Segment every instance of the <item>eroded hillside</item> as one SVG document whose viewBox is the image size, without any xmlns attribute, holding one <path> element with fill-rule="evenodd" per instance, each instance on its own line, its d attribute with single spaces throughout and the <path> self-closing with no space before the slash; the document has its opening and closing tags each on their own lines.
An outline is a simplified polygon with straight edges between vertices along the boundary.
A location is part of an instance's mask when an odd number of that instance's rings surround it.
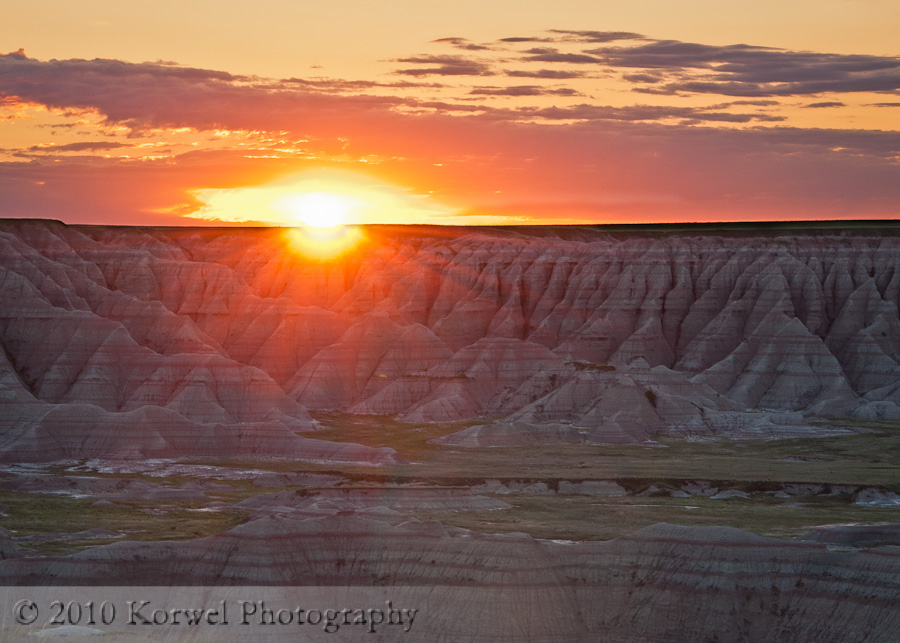
<svg viewBox="0 0 900 643">
<path fill-rule="evenodd" d="M 307 410 L 337 409 L 353 413 L 389 414 L 410 422 L 436 422 L 485 417 L 485 423 L 442 440 L 453 445 L 486 446 L 544 442 L 642 442 L 659 432 L 761 437 L 811 435 L 811 419 L 831 416 L 900 417 L 900 238 L 824 231 L 786 235 L 710 232 L 615 237 L 587 228 L 518 229 L 370 228 L 358 250 L 333 260 L 310 259 L 293 250 L 280 229 L 159 229 L 76 227 L 45 221 L 4 221 L 0 225 L 0 387 L 3 458 L 23 461 L 92 456 L 282 455 L 311 460 L 378 463 L 396 461 L 394 451 L 305 439 L 296 433 L 316 428 Z"/>
</svg>

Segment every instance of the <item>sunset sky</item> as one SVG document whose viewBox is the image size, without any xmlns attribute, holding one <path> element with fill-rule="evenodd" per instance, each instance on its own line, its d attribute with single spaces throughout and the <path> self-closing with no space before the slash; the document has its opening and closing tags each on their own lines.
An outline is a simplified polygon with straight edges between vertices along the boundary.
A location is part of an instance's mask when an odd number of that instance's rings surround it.
<svg viewBox="0 0 900 643">
<path fill-rule="evenodd" d="M 42 1 L 4 6 L 0 34 L 0 217 L 47 217 L 74 223 L 188 225 L 250 222 L 292 226 L 312 203 L 350 223 L 597 223 L 806 219 L 897 218 L 900 212 L 900 7 L 896 0 L 638 0 L 628 3 L 576 0 L 541 2 L 484 0 L 302 3 L 270 0 L 131 3 L 118 1 Z"/>
</svg>

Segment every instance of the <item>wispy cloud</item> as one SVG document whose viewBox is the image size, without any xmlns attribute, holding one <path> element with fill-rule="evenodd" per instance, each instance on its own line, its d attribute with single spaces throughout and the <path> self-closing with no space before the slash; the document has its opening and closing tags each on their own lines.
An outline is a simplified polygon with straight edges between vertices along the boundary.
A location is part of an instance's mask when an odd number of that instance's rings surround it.
<svg viewBox="0 0 900 643">
<path fill-rule="evenodd" d="M 317 91 L 348 93 L 358 92 L 373 89 L 420 89 L 424 88 L 435 89 L 445 87 L 440 83 L 433 83 L 406 81 L 399 81 L 387 83 L 369 80 L 346 80 L 337 78 L 309 79 L 291 77 L 280 82 L 286 86 L 301 87 Z"/>
<path fill-rule="evenodd" d="M 679 119 L 691 122 L 720 122 L 745 123 L 753 121 L 764 122 L 777 122 L 785 120 L 785 117 L 776 115 L 737 113 L 712 111 L 702 108 L 642 105 L 618 107 L 581 104 L 565 108 L 556 107 L 541 109 L 527 110 L 531 115 L 548 120 L 573 120 L 596 121 L 610 120 L 627 121 L 656 121 L 672 119 Z"/>
<path fill-rule="evenodd" d="M 520 86 L 500 87 L 476 87 L 469 92 L 470 95 L 501 96 L 513 97 L 554 95 L 559 96 L 578 96 L 582 94 L 571 88 L 548 88 L 532 85 L 518 85 Z"/>
<path fill-rule="evenodd" d="M 582 54 L 561 52 L 555 48 L 534 48 L 524 53 L 531 54 L 522 60 L 529 62 L 563 63 L 586 64 L 595 64 L 603 62 L 600 58 L 594 56 Z"/>
<path fill-rule="evenodd" d="M 645 39 L 643 35 L 638 33 L 621 31 L 602 31 L 580 30 L 560 30 L 552 29 L 550 33 L 557 34 L 564 40 L 575 41 L 589 43 L 604 43 L 622 40 Z"/>
<path fill-rule="evenodd" d="M 536 71 L 522 70 L 505 70 L 504 74 L 510 77 L 533 78 L 538 79 L 561 80 L 581 78 L 589 77 L 588 72 L 564 70 L 541 69 Z"/>
<path fill-rule="evenodd" d="M 448 37 L 434 40 L 433 43 L 449 44 L 459 49 L 475 51 L 486 50 L 492 49 L 489 45 L 478 44 L 473 42 L 465 38 L 455 37 Z"/>
<path fill-rule="evenodd" d="M 75 143 L 56 145 L 36 145 L 28 148 L 29 151 L 52 152 L 50 153 L 63 152 L 96 151 L 114 149 L 133 147 L 133 145 L 115 141 L 85 141 Z"/>
<path fill-rule="evenodd" d="M 419 77 L 431 75 L 448 76 L 486 76 L 495 74 L 488 63 L 460 56 L 422 55 L 397 59 L 393 62 L 421 65 L 424 67 L 405 68 L 394 70 L 394 74 L 406 75 Z"/>
<path fill-rule="evenodd" d="M 497 42 L 508 43 L 520 43 L 543 42 L 552 42 L 556 40 L 554 38 L 540 37 L 521 37 L 518 36 L 514 37 L 508 37 L 497 40 Z"/>
</svg>

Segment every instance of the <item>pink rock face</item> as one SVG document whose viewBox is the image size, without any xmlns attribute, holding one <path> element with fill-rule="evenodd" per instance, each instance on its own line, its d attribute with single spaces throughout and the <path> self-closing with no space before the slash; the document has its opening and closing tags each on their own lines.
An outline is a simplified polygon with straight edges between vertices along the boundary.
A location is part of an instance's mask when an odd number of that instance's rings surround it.
<svg viewBox="0 0 900 643">
<path fill-rule="evenodd" d="M 561 230 L 373 227 L 359 250 L 334 260 L 309 259 L 291 250 L 278 229 L 163 229 L 72 227 L 50 221 L 2 221 L 0 225 L 0 447 L 4 459 L 111 456 L 256 454 L 329 459 L 342 449 L 299 438 L 296 432 L 315 428 L 307 408 L 390 414 L 417 423 L 477 418 L 505 418 L 498 426 L 459 442 L 489 445 L 539 439 L 641 442 L 657 431 L 765 436 L 804 434 L 806 416 L 900 417 L 900 241 L 893 237 L 804 234 L 782 237 L 730 233 L 614 238 L 599 231 L 580 230 L 576 240 L 561 238 Z M 383 463 L 396 457 L 389 451 L 358 448 L 347 457 Z"/>
</svg>

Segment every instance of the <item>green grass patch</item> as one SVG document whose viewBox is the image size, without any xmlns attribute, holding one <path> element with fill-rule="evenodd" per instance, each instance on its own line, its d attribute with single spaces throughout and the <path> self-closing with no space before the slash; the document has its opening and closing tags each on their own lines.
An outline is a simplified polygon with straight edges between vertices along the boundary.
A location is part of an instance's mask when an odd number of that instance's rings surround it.
<svg viewBox="0 0 900 643">
<path fill-rule="evenodd" d="M 0 491 L 0 503 L 8 505 L 7 516 L 0 519 L 0 523 L 13 537 L 46 534 L 73 533 L 94 529 L 102 529 L 125 534 L 125 538 L 21 542 L 20 546 L 41 554 L 60 555 L 121 540 L 155 541 L 164 540 L 189 540 L 220 533 L 241 523 L 245 517 L 241 512 L 219 512 L 197 511 L 209 500 L 160 502 L 152 501 L 115 501 L 113 506 L 91 506 L 97 499 L 84 499 L 54 494 Z"/>
</svg>

